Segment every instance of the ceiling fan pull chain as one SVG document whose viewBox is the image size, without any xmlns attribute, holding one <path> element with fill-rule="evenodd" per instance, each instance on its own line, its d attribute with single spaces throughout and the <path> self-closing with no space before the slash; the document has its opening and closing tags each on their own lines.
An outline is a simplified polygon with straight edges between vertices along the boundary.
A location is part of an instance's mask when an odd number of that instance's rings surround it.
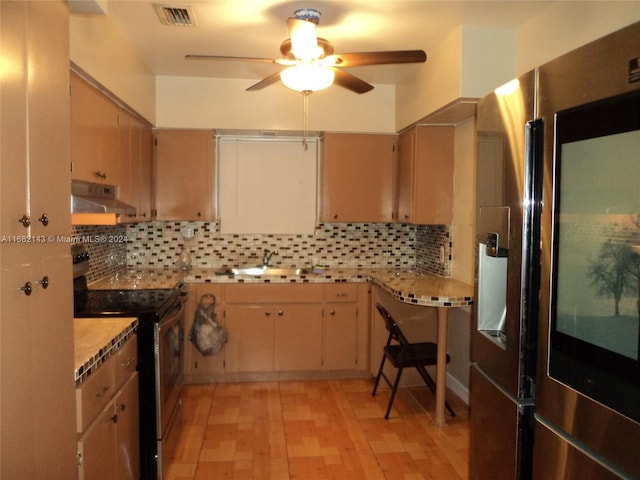
<svg viewBox="0 0 640 480">
<path fill-rule="evenodd" d="M 308 129 L 307 125 L 308 119 L 308 107 L 309 91 L 303 91 L 303 146 L 306 152 L 308 148 L 307 141 L 307 135 Z"/>
</svg>

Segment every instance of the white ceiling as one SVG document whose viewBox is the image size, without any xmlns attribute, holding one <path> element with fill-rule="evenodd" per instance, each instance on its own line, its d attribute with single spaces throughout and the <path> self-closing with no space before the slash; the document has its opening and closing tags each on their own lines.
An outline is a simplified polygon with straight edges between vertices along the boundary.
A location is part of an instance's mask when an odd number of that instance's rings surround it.
<svg viewBox="0 0 640 480">
<path fill-rule="evenodd" d="M 296 9 L 313 8 L 322 12 L 316 35 L 331 41 L 336 53 L 366 51 L 422 49 L 428 54 L 459 25 L 518 29 L 516 28 L 555 2 L 514 0 L 508 1 L 401 0 L 289 1 L 249 0 L 108 0 L 107 12 L 124 30 L 155 75 L 193 76 L 254 79 L 258 81 L 280 69 L 278 65 L 261 63 L 185 60 L 185 54 L 278 58 L 280 43 L 289 36 L 286 21 Z M 375 84 L 392 84 L 411 69 L 411 65 L 349 68 L 349 72 Z M 161 24 L 153 7 L 154 3 L 179 7 L 193 7 L 198 24 L 194 27 L 168 26 Z"/>
</svg>

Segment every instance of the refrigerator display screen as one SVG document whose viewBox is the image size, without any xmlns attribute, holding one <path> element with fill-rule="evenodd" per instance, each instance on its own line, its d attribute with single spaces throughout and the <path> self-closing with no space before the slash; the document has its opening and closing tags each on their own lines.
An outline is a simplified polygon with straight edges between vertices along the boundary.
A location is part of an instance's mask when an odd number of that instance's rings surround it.
<svg viewBox="0 0 640 480">
<path fill-rule="evenodd" d="M 554 206 L 553 261 L 549 371 L 550 376 L 589 397 L 635 420 L 640 420 L 640 92 L 634 92 L 557 113 L 555 119 Z"/>
</svg>

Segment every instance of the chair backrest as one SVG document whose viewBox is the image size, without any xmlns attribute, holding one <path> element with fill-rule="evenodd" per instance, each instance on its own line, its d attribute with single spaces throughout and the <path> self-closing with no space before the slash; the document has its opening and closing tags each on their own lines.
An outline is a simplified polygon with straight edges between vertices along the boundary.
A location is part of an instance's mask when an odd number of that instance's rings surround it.
<svg viewBox="0 0 640 480">
<path fill-rule="evenodd" d="M 383 319 L 384 319 L 386 328 L 389 332 L 390 336 L 387 344 L 389 344 L 392 339 L 396 341 L 401 345 L 405 345 L 409 344 L 407 339 L 402 332 L 398 325 L 393 318 L 385 308 L 380 304 L 376 302 L 376 306 Z"/>
</svg>

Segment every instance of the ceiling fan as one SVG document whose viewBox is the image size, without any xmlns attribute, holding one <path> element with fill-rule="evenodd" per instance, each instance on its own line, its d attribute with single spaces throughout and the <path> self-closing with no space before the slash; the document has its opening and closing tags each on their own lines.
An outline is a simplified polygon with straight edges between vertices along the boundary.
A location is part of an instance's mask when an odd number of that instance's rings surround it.
<svg viewBox="0 0 640 480">
<path fill-rule="evenodd" d="M 346 67 L 426 62 L 426 53 L 422 50 L 411 50 L 349 53 L 335 54 L 330 41 L 316 36 L 315 26 L 319 23 L 320 12 L 313 9 L 296 10 L 287 22 L 291 37 L 283 41 L 280 47 L 283 58 L 274 59 L 264 58 L 205 55 L 186 55 L 185 59 L 228 61 L 264 62 L 282 65 L 284 69 L 247 88 L 247 91 L 256 91 L 280 81 L 287 87 L 306 94 L 329 86 L 334 83 L 359 94 L 365 93 L 375 88 L 370 84 L 342 69 Z"/>
</svg>

